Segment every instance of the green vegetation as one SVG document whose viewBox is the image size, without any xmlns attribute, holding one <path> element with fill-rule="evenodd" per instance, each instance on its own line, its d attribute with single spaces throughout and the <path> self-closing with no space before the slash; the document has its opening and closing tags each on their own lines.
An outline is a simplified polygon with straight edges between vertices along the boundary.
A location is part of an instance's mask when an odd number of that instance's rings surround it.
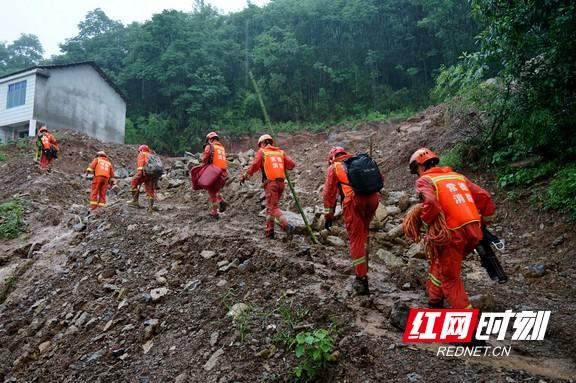
<svg viewBox="0 0 576 383">
<path fill-rule="evenodd" d="M 479 31 L 479 25 L 472 17 L 470 3 L 466 0 L 431 1 L 375 0 L 276 0 L 261 7 L 251 4 L 242 11 L 224 15 L 203 1 L 198 0 L 194 10 L 189 13 L 167 10 L 142 23 L 123 24 L 109 18 L 100 8 L 89 12 L 79 24 L 79 33 L 60 44 L 63 54 L 53 59 L 52 64 L 94 60 L 122 89 L 128 99 L 127 143 L 148 142 L 160 151 L 175 153 L 201 145 L 207 131 L 216 130 L 235 135 L 262 131 L 261 112 L 247 73 L 253 71 L 264 97 L 272 121 L 280 125 L 278 131 L 291 131 L 302 128 L 321 129 L 344 120 L 377 119 L 396 111 L 419 109 L 429 104 L 428 92 L 434 84 L 434 76 L 441 66 L 455 64 L 461 52 L 474 50 L 474 37 Z M 29 56 L 10 45 L 0 44 L 0 73 L 39 62 L 36 52 L 42 52 L 36 42 L 22 37 L 18 44 L 27 43 L 32 52 Z"/>
<path fill-rule="evenodd" d="M 20 200 L 11 200 L 0 204 L 0 240 L 11 239 L 16 238 L 20 232 L 22 212 L 22 206 Z"/>
<path fill-rule="evenodd" d="M 448 100 L 449 120 L 457 123 L 457 128 L 467 134 L 466 148 L 461 153 L 466 155 L 464 161 L 485 167 L 490 166 L 497 170 L 501 187 L 526 189 L 536 182 L 552 180 L 543 201 L 545 206 L 574 214 L 576 199 L 572 187 L 574 180 L 574 159 L 576 155 L 576 136 L 573 132 L 576 121 L 576 41 L 576 3 L 568 1 L 546 1 L 536 0 L 521 2 L 474 0 L 472 7 L 477 20 L 484 28 L 478 36 L 479 52 L 463 56 L 456 65 L 445 68 L 437 78 L 437 85 L 431 95 L 438 101 Z"/>
<path fill-rule="evenodd" d="M 14 275 L 10 275 L 5 279 L 3 284 L 1 288 L 0 289 L 0 304 L 4 303 L 10 293 L 14 288 L 16 285 L 18 278 L 18 277 Z"/>
<path fill-rule="evenodd" d="M 325 377 L 328 369 L 329 363 L 332 359 L 332 352 L 334 348 L 334 342 L 330 330 L 325 329 L 313 330 L 315 331 L 301 332 L 295 338 L 296 341 L 295 354 L 297 358 L 301 359 L 300 364 L 294 369 L 294 375 L 300 380 L 318 381 Z"/>
</svg>

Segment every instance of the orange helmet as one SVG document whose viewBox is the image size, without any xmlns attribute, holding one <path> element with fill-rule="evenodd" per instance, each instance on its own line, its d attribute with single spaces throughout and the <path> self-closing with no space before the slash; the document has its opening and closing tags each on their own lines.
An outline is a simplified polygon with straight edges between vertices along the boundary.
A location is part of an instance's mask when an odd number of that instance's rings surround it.
<svg viewBox="0 0 576 383">
<path fill-rule="evenodd" d="M 48 131 L 46 127 L 45 126 L 41 126 L 43 127 L 40 127 L 39 131 L 38 131 L 39 133 L 43 132 Z"/>
<path fill-rule="evenodd" d="M 268 140 L 272 141 L 273 144 L 274 142 L 273 137 L 268 134 L 265 134 L 261 136 L 260 137 L 258 140 L 258 146 L 262 145 L 260 144 Z"/>
<path fill-rule="evenodd" d="M 206 138 L 206 142 L 209 142 L 207 141 L 213 138 L 218 138 L 219 140 L 219 137 L 217 133 L 215 132 L 211 132 L 207 134 Z"/>
<path fill-rule="evenodd" d="M 150 147 L 149 149 L 148 145 L 140 145 L 138 149 L 138 152 L 150 152 Z"/>
<path fill-rule="evenodd" d="M 410 158 L 409 165 L 412 174 L 417 174 L 418 165 L 422 165 L 427 162 L 432 160 L 432 164 L 435 165 L 439 163 L 439 157 L 435 153 L 430 150 L 426 148 L 420 148 L 414 152 Z"/>
<path fill-rule="evenodd" d="M 331 148 L 328 155 L 328 163 L 329 165 L 333 163 L 334 159 L 340 155 L 346 155 L 348 154 L 344 148 L 342 147 L 337 146 Z"/>
<path fill-rule="evenodd" d="M 96 154 L 97 157 L 107 157 L 106 153 L 103 151 L 98 151 Z"/>
</svg>

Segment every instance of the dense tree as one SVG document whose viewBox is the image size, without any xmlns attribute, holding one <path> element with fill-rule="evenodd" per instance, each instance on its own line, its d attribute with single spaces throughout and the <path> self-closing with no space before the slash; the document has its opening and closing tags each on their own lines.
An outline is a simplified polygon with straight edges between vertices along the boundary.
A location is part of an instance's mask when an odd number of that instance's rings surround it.
<svg viewBox="0 0 576 383">
<path fill-rule="evenodd" d="M 253 128 L 253 121 L 262 118 L 247 75 L 252 70 L 265 97 L 272 120 L 278 122 L 326 122 L 376 112 L 384 113 L 398 109 L 422 107 L 428 103 L 428 92 L 434 83 L 434 77 L 441 66 L 455 63 L 461 52 L 474 49 L 473 37 L 479 29 L 471 16 L 470 4 L 465 0 L 276 0 L 261 8 L 251 4 L 242 11 L 226 15 L 219 14 L 214 8 L 198 0 L 192 12 L 164 11 L 145 22 L 125 25 L 111 19 L 100 9 L 92 10 L 79 25 L 79 33 L 61 45 L 62 53 L 54 62 L 94 60 L 117 81 L 128 97 L 131 137 L 156 140 L 167 151 L 176 151 L 200 143 L 204 132 L 213 128 L 239 132 Z"/>
<path fill-rule="evenodd" d="M 43 59 L 43 55 L 44 51 L 40 42 L 37 36 L 30 34 L 21 34 L 21 36 L 10 44 L 0 43 L 0 75 L 40 64 Z"/>
</svg>

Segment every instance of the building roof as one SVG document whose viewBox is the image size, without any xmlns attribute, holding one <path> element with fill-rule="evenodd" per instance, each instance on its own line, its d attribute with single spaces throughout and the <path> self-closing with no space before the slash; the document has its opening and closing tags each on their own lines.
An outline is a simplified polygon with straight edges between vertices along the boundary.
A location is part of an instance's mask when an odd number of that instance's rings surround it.
<svg viewBox="0 0 576 383">
<path fill-rule="evenodd" d="M 108 84 L 120 95 L 122 99 L 126 102 L 126 97 L 122 91 L 98 65 L 93 61 L 85 61 L 81 62 L 62 64 L 40 65 L 24 69 L 1 76 L 0 75 L 0 80 L 9 77 L 20 74 L 26 72 L 38 69 L 61 69 L 74 66 L 87 65 L 92 66 Z"/>
</svg>

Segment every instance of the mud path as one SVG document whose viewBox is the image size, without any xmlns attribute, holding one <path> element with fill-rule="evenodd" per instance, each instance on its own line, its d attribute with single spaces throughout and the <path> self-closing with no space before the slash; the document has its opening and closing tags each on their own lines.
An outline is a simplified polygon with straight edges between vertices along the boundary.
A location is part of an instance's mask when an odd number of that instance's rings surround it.
<svg viewBox="0 0 576 383">
<path fill-rule="evenodd" d="M 218 222 L 208 217 L 206 194 L 190 191 L 185 171 L 197 158 L 167 160 L 168 174 L 162 182 L 158 205 L 162 211 L 151 213 L 126 206 L 128 179 L 121 180 L 119 188 L 111 193 L 108 206 L 96 215 L 87 215 L 84 205 L 88 186 L 79 177 L 83 164 L 63 166 L 51 175 L 38 178 L 31 163 L 18 176 L 13 173 L 15 162 L 0 166 L 0 175 L 8 177 L 11 192 L 2 191 L 2 199 L 18 195 L 25 207 L 26 232 L 19 239 L 0 243 L 2 281 L 18 272 L 18 279 L 0 309 L 0 376 L 6 381 L 114 381 L 147 382 L 172 381 L 179 376 L 191 382 L 291 381 L 292 369 L 299 363 L 288 343 L 297 331 L 330 327 L 340 359 L 330 368 L 333 381 L 463 382 L 568 381 L 576 376 L 574 334 L 576 272 L 572 261 L 574 237 L 566 223 L 551 214 L 522 209 L 499 192 L 496 196 L 502 217 L 494 229 L 509 245 L 502 259 L 511 279 L 506 285 L 493 285 L 475 258 L 464 262 L 465 284 L 476 305 L 485 310 L 552 310 L 552 316 L 545 341 L 512 344 L 512 355 L 498 358 L 452 358 L 435 356 L 438 345 L 402 344 L 402 333 L 391 324 L 391 309 L 401 301 L 411 307 L 425 307 L 426 264 L 413 245 L 392 234 L 411 202 L 413 179 L 406 174 L 405 161 L 414 147 L 452 140 L 439 124 L 439 111 L 435 110 L 402 124 L 367 125 L 355 131 L 337 126 L 319 140 L 308 134 L 292 136 L 284 146 L 299 165 L 292 175 L 303 204 L 316 228 L 320 229 L 321 194 L 327 149 L 336 143 L 357 150 L 366 150 L 366 137 L 372 135 L 387 181 L 381 203 L 386 209 L 372 230 L 370 245 L 370 283 L 372 294 L 369 298 L 353 296 L 351 286 L 353 275 L 341 221 L 330 233 L 334 244 L 315 245 L 302 234 L 289 239 L 279 232 L 276 241 L 264 240 L 261 190 L 257 176 L 242 188 L 234 178 L 250 157 L 250 153 L 233 153 L 228 186 L 223 193 L 231 205 Z M 69 153 L 85 151 L 98 145 L 87 139 L 69 138 Z M 247 305 L 246 315 L 237 321 L 226 314 L 237 304 Z M 119 159 L 132 158 L 133 147 L 109 147 Z M 546 274 L 535 276 L 527 271 L 545 257 Z M 493 181 L 484 174 L 471 177 L 493 191 Z M 45 190 L 41 185 L 57 179 L 59 190 Z M 285 210 L 296 211 L 286 194 L 281 207 Z M 15 148 L 12 157 L 17 159 L 20 152 Z"/>
</svg>

